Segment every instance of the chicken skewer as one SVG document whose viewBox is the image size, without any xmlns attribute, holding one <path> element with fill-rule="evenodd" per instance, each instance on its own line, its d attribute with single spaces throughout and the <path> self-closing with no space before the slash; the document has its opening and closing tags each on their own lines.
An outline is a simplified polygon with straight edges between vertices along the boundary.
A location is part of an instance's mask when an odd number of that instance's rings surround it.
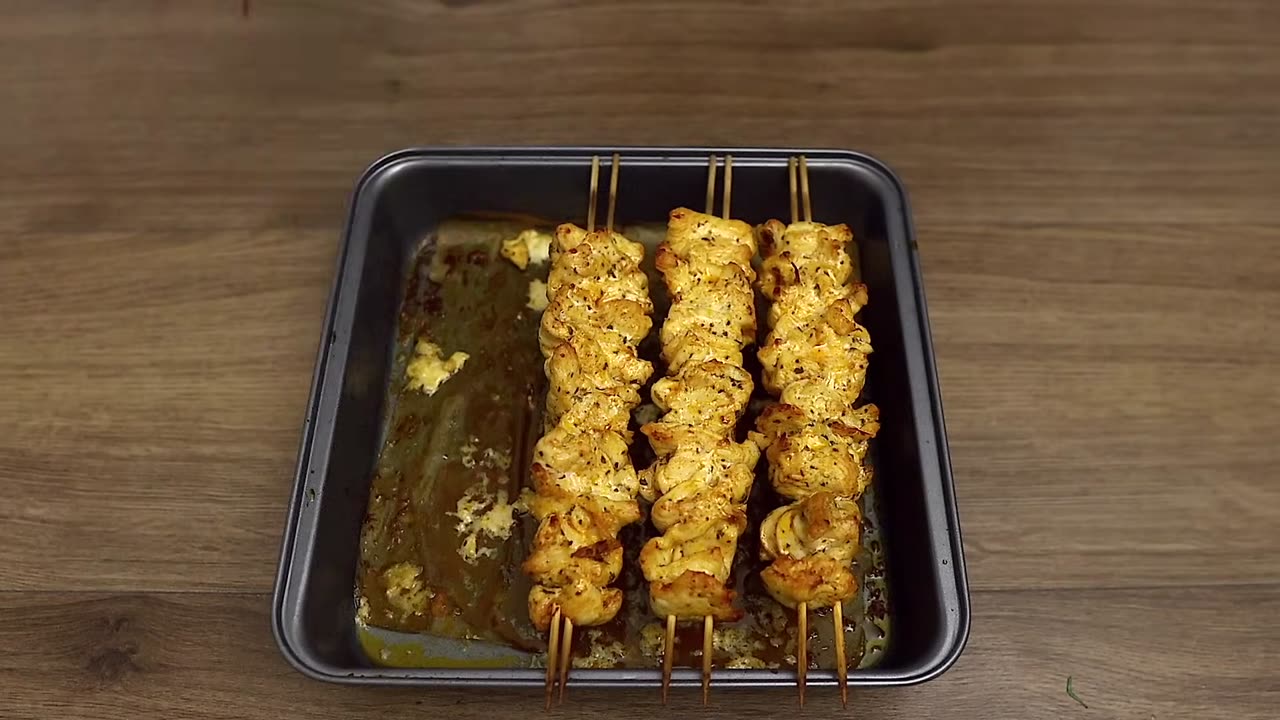
<svg viewBox="0 0 1280 720">
<path fill-rule="evenodd" d="M 837 668 L 843 703 L 848 703 L 842 603 L 855 596 L 859 588 L 851 566 L 860 543 L 861 516 L 857 500 L 870 481 L 870 471 L 864 462 L 870 441 L 879 429 L 878 410 L 873 404 L 856 406 L 864 384 L 871 346 L 868 332 L 854 318 L 867 301 L 866 286 L 851 282 L 852 262 L 846 248 L 854 239 L 848 226 L 813 223 L 806 160 L 799 159 L 800 197 L 796 197 L 796 160 L 789 162 L 792 222 L 788 225 L 772 219 L 759 228 L 762 254 L 761 291 L 772 303 L 767 320 L 771 329 L 759 353 L 766 390 L 779 399 L 758 417 L 756 437 L 768 457 L 770 480 L 777 492 L 792 502 L 772 511 L 761 524 L 761 554 L 771 564 L 760 574 L 768 591 L 779 603 L 795 609 L 798 617 L 797 684 L 802 707 L 807 671 L 807 615 L 810 608 L 833 607 L 836 634 Z"/>
<path fill-rule="evenodd" d="M 639 266 L 645 248 L 613 231 L 619 157 L 614 154 L 606 229 L 595 230 L 599 159 L 593 157 L 587 229 L 569 223 L 557 227 L 551 246 L 552 264 L 547 284 L 548 302 L 538 334 L 549 384 L 543 437 L 536 443 L 531 471 L 534 492 L 529 511 L 540 523 L 522 570 L 535 581 L 528 598 L 529 615 L 538 631 L 549 631 L 546 697 L 549 708 L 559 668 L 561 700 L 567 683 L 574 626 L 597 626 L 613 619 L 621 607 L 623 591 L 611 586 L 621 572 L 623 549 L 618 537 L 621 528 L 642 518 L 638 501 L 639 481 L 628 452 L 632 436 L 628 428 L 631 410 L 640 402 L 639 390 L 652 372 L 651 364 L 639 358 L 636 348 L 652 327 L 647 278 Z"/>
<path fill-rule="evenodd" d="M 655 257 L 673 301 L 660 335 L 668 375 L 653 386 L 653 401 L 666 414 L 641 428 L 658 456 L 653 466 L 641 472 L 641 494 L 654 502 L 651 515 L 660 536 L 650 539 L 641 550 L 640 565 L 649 584 L 651 610 L 666 621 L 667 630 L 663 671 L 663 701 L 668 698 L 676 621 L 703 621 L 703 700 L 708 702 L 713 622 L 738 620 L 743 612 L 733 604 L 736 594 L 728 585 L 738 539 L 746 526 L 746 502 L 761 449 L 754 442 L 736 443 L 734 433 L 754 387 L 750 374 L 743 367 L 742 349 L 754 341 L 756 329 L 752 262 L 756 242 L 750 225 L 728 218 L 733 159 L 726 158 L 723 218 L 713 216 L 715 157 L 709 168 L 707 214 L 681 208 L 671 211 L 667 234 Z"/>
</svg>

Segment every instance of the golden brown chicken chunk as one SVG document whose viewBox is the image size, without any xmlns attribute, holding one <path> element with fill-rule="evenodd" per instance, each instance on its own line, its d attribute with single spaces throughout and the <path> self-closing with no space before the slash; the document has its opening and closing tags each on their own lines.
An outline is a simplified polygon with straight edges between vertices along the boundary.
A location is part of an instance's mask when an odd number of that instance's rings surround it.
<svg viewBox="0 0 1280 720">
<path fill-rule="evenodd" d="M 607 623 L 615 617 L 620 609 L 623 597 L 622 591 L 616 588 L 604 587 L 579 579 L 568 585 L 555 587 L 537 585 L 529 592 L 528 604 L 530 617 L 538 631 L 546 632 L 550 626 L 557 608 L 576 625 L 589 626 Z"/>
<path fill-rule="evenodd" d="M 823 554 L 838 560 L 851 561 L 856 553 L 860 538 L 861 514 L 856 501 L 852 497 L 838 495 L 828 491 L 819 491 L 802 500 L 776 509 L 769 514 L 761 524 L 761 553 L 764 559 L 770 560 L 785 556 L 796 560 L 816 554 Z"/>
<path fill-rule="evenodd" d="M 544 435 L 535 446 L 531 471 L 536 499 L 563 499 L 587 498 L 598 503 L 634 503 L 639 489 L 639 480 L 630 459 L 625 439 L 621 434 L 610 432 L 576 433 L 560 425 Z"/>
<path fill-rule="evenodd" d="M 661 617 L 673 615 L 679 618 L 702 618 L 708 615 L 719 621 L 732 622 L 742 619 L 743 611 L 735 606 L 736 593 L 714 576 L 692 570 L 682 574 L 670 582 L 659 581 L 650 583 L 651 611 Z"/>
<path fill-rule="evenodd" d="M 754 467 L 760 455 L 758 446 L 753 442 L 737 443 L 728 437 L 702 438 L 682 446 L 650 469 L 647 484 L 656 498 L 651 513 L 656 528 L 661 531 L 678 522 L 704 514 L 728 516 L 745 502 L 754 477 Z"/>
<path fill-rule="evenodd" d="M 653 308 L 648 293 L 647 276 L 638 268 L 644 252 L 643 246 L 615 232 L 601 231 L 590 233 L 574 225 L 563 225 L 556 229 L 551 248 L 552 265 L 547 285 L 549 303 L 541 320 L 540 343 L 544 355 L 550 357 L 556 346 L 577 334 L 616 337 L 633 348 L 647 335 L 652 325 L 650 314 Z"/>
<path fill-rule="evenodd" d="M 878 409 L 873 404 L 860 408 L 857 415 L 850 414 L 839 420 L 823 421 L 813 419 L 799 407 L 785 404 L 775 404 L 766 409 L 757 420 L 758 440 L 764 443 L 771 481 L 776 491 L 788 498 L 801 499 L 815 492 L 824 490 L 847 496 L 856 496 L 862 493 L 870 479 L 864 460 L 869 448 L 869 442 L 878 430 Z"/>
<path fill-rule="evenodd" d="M 661 330 L 663 356 L 672 373 L 679 373 L 687 363 L 717 361 L 740 367 L 742 363 L 741 349 L 754 341 L 756 330 L 755 303 L 752 285 L 756 275 L 750 264 L 756 249 L 754 234 L 749 225 L 740 221 L 723 219 L 681 208 L 670 213 L 667 237 L 656 253 L 655 262 L 667 285 L 673 303 Z"/>
<path fill-rule="evenodd" d="M 761 572 L 761 578 L 771 596 L 784 606 L 792 608 L 803 602 L 812 608 L 827 607 L 854 596 L 859 588 L 848 562 L 821 555 L 814 555 L 798 560 L 794 560 L 785 556 L 777 558 Z"/>
</svg>

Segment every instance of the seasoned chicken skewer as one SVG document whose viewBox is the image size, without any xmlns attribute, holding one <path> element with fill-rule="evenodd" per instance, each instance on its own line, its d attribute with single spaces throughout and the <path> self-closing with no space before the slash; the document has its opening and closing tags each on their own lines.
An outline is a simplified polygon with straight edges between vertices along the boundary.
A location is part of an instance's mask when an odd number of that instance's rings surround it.
<svg viewBox="0 0 1280 720">
<path fill-rule="evenodd" d="M 535 446 L 531 472 L 535 494 L 529 508 L 540 524 L 522 569 L 536 582 L 528 597 L 529 616 L 540 631 L 550 631 L 547 697 L 550 704 L 557 658 L 561 664 L 561 698 L 569 665 L 573 627 L 603 624 L 614 618 L 622 605 L 622 590 L 611 586 L 621 572 L 623 551 L 618 535 L 621 528 L 642 518 L 637 498 L 640 483 L 627 451 L 632 438 L 628 425 L 631 410 L 640 402 L 639 389 L 652 373 L 652 365 L 638 357 L 636 347 L 650 330 L 652 306 L 645 275 L 639 266 L 645 248 L 612 230 L 618 158 L 615 154 L 608 227 L 594 230 L 594 202 L 586 230 L 568 223 L 557 228 L 551 246 L 552 263 L 547 288 L 549 302 L 542 319 L 539 337 L 549 382 L 545 433 Z M 592 196 L 594 200 L 599 159 L 593 161 Z"/>
<path fill-rule="evenodd" d="M 683 208 L 671 211 L 667 234 L 654 257 L 673 301 L 660 335 L 668 375 L 654 384 L 651 397 L 665 415 L 642 428 L 659 459 L 641 474 L 642 493 L 654 503 L 650 516 L 661 535 L 647 541 L 640 554 L 640 565 L 649 584 L 651 608 L 656 615 L 667 618 L 668 637 L 664 666 L 664 701 L 669 681 L 675 620 L 702 620 L 704 629 L 704 704 L 709 684 L 711 622 L 738 620 L 743 612 L 734 605 L 735 593 L 728 585 L 738 539 L 746 527 L 746 504 L 760 450 L 754 442 L 735 443 L 734 434 L 754 387 L 750 373 L 743 368 L 743 348 L 754 341 L 756 329 L 752 260 L 756 250 L 753 229 L 744 222 L 727 219 L 731 160 L 726 158 L 725 219 Z M 713 156 L 708 195 L 711 204 L 715 162 Z"/>
<path fill-rule="evenodd" d="M 769 593 L 781 604 L 798 610 L 801 632 L 797 669 L 801 704 L 807 661 L 805 652 L 807 608 L 835 607 L 838 666 L 843 701 L 847 702 L 847 684 L 843 645 L 842 603 L 859 591 L 851 565 L 860 543 L 861 515 L 856 501 L 871 480 L 864 459 L 880 424 L 876 405 L 856 406 L 865 381 L 871 345 L 867 331 L 854 318 L 867 301 L 866 287 L 852 281 L 852 262 L 846 248 L 853 240 L 849 226 L 812 223 L 808 192 L 807 167 L 800 159 L 804 221 L 798 221 L 795 197 L 795 163 L 790 164 L 793 193 L 791 225 L 771 220 L 759 228 L 763 259 L 759 289 L 772 302 L 767 320 L 771 330 L 759 352 L 765 388 L 778 399 L 757 418 L 758 439 L 768 459 L 771 483 L 778 493 L 793 502 L 772 511 L 761 524 L 761 554 L 771 564 L 760 574 Z"/>
</svg>

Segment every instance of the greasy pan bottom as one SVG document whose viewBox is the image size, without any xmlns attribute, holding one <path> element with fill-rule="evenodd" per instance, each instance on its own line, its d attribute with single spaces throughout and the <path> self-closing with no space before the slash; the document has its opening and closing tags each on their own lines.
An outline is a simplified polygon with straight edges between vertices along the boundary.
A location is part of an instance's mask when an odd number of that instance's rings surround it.
<svg viewBox="0 0 1280 720">
<path fill-rule="evenodd" d="M 328 315 L 309 408 L 276 589 L 273 626 L 283 653 L 298 669 L 314 677 L 339 682 L 541 686 L 546 676 L 537 668 L 431 667 L 397 668 L 374 665 L 360 645 L 353 594 L 361 525 L 370 493 L 371 470 L 377 463 L 396 365 L 399 303 L 420 243 L 449 218 L 495 212 L 582 221 L 587 173 L 592 154 L 609 155 L 611 149 L 410 150 L 384 158 L 368 170 L 357 186 Z M 868 383 L 882 412 L 882 430 L 876 442 L 878 509 L 887 552 L 886 580 L 893 593 L 891 641 L 876 666 L 850 671 L 851 685 L 907 684 L 933 678 L 955 661 L 968 634 L 968 602 L 948 457 L 918 268 L 903 191 L 889 170 L 865 156 L 839 151 L 682 150 L 624 149 L 617 218 L 622 225 L 660 222 L 672 207 L 701 204 L 708 153 L 735 155 L 734 215 L 752 223 L 788 215 L 787 156 L 807 154 L 816 220 L 847 223 L 855 230 L 862 276 L 873 299 L 862 315 L 876 346 Z M 574 685 L 658 685 L 662 673 L 657 669 L 574 670 Z M 792 685 L 791 672 L 716 669 L 715 686 Z M 699 685 L 700 670 L 676 667 L 673 685 Z M 836 675 L 831 670 L 811 670 L 809 685 L 833 685 Z"/>
</svg>

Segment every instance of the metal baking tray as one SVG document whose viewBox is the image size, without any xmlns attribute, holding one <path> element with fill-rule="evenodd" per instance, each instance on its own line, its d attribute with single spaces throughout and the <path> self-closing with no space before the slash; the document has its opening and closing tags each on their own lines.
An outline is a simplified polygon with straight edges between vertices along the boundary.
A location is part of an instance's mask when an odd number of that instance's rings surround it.
<svg viewBox="0 0 1280 720">
<path fill-rule="evenodd" d="M 704 196 L 709 155 L 734 156 L 734 217 L 753 223 L 788 215 L 787 158 L 806 155 L 816 221 L 850 224 L 857 240 L 857 265 L 872 300 L 860 315 L 876 345 L 867 380 L 870 393 L 881 409 L 881 430 L 873 446 L 876 470 L 871 516 L 883 553 L 868 599 L 892 628 L 872 661 L 850 670 L 849 685 L 906 685 L 932 679 L 954 664 L 967 639 L 970 617 L 959 525 L 922 283 L 905 189 L 889 168 L 865 154 L 835 150 L 668 148 L 435 148 L 394 152 L 368 167 L 356 185 L 329 303 L 305 423 L 273 601 L 273 630 L 282 653 L 299 671 L 318 679 L 342 683 L 477 686 L 544 686 L 546 671 L 491 643 L 434 641 L 429 637 L 380 632 L 357 619 L 357 569 L 361 562 L 361 532 L 384 446 L 404 429 L 396 413 L 406 354 L 418 316 L 443 314 L 424 261 L 440 253 L 458 218 L 486 218 L 502 229 L 518 218 L 581 222 L 586 213 L 586 180 L 593 157 L 621 153 L 617 222 L 649 237 L 674 206 L 698 207 Z M 524 483 L 521 450 L 536 396 L 542 379 L 519 362 L 511 373 L 489 372 L 482 384 L 455 393 L 486 393 L 488 427 L 518 457 L 509 466 L 513 492 Z M 443 329 L 455 341 L 488 347 L 476 361 L 486 365 L 527 354 L 504 333 L 476 331 L 508 322 L 472 292 L 470 305 L 443 308 L 472 318 L 472 328 Z M 574 670 L 570 682 L 576 686 L 659 686 L 662 672 L 657 666 Z M 714 686 L 793 686 L 791 668 L 714 670 Z M 493 273 L 463 282 L 491 282 L 494 308 L 512 291 Z M 674 686 L 699 686 L 701 671 L 678 666 L 671 679 Z M 387 663 L 387 648 L 409 642 L 417 662 Z M 834 669 L 808 671 L 810 686 L 836 685 Z M 456 259 L 482 266 L 495 259 L 482 253 Z M 527 341 L 537 359 L 534 332 Z"/>
</svg>

